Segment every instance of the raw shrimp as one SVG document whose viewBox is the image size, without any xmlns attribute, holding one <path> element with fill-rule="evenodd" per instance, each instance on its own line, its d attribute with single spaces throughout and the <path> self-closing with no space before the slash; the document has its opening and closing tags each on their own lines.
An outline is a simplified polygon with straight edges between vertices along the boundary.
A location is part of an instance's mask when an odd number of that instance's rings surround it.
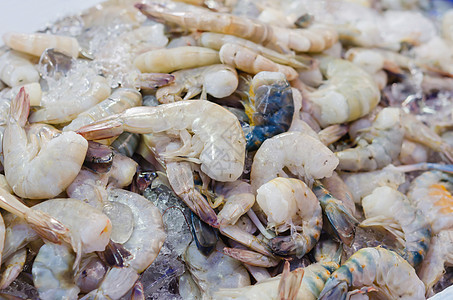
<svg viewBox="0 0 453 300">
<path fill-rule="evenodd" d="M 119 152 L 119 153 L 128 157 L 132 157 L 139 145 L 140 139 L 140 135 L 132 133 L 127 132 L 123 132 L 121 135 L 120 134 L 111 145 L 115 150 Z"/>
<path fill-rule="evenodd" d="M 453 230 L 443 230 L 432 238 L 430 246 L 418 272 L 419 277 L 424 283 L 426 287 L 426 292 L 427 296 L 431 296 L 433 293 L 432 288 L 439 280 L 445 272 L 445 266 L 449 266 L 453 265 Z"/>
<path fill-rule="evenodd" d="M 18 196 L 27 198 L 42 199 L 55 197 L 63 191 L 75 178 L 80 170 L 85 157 L 88 145 L 86 140 L 73 132 L 66 132 L 60 133 L 50 126 L 45 126 L 35 134 L 27 135 L 25 127 L 29 110 L 29 101 L 28 96 L 22 88 L 18 95 L 11 103 L 11 115 L 8 121 L 3 138 L 3 148 L 5 175 L 9 185 Z"/>
<path fill-rule="evenodd" d="M 428 158 L 428 151 L 427 147 L 421 144 L 410 141 L 411 140 L 404 139 L 402 144 L 401 151 L 399 155 L 399 160 L 402 164 L 407 165 L 408 165 L 427 162 Z"/>
<path fill-rule="evenodd" d="M 6 234 L 6 230 L 5 223 L 1 214 L 0 215 L 0 266 L 2 262 L 2 255 L 5 243 Z"/>
<path fill-rule="evenodd" d="M 355 120 L 369 113 L 378 103 L 380 99 L 380 92 L 374 80 L 368 73 L 352 63 L 345 60 L 328 57 L 320 57 L 320 68 L 327 81 L 321 85 L 318 89 L 312 92 L 306 92 L 307 98 L 312 107 L 311 108 L 312 113 L 321 126 L 325 127 L 331 124 L 336 124 Z"/>
<path fill-rule="evenodd" d="M 248 299 L 252 300 L 257 299 L 261 299 L 265 300 L 270 299 L 281 299 L 279 296 L 278 289 L 282 275 L 278 275 L 278 276 L 267 279 L 255 284 L 241 288 L 223 288 L 214 293 L 214 299 Z M 326 266 L 321 263 L 315 263 L 304 268 L 300 268 L 293 271 L 293 273 L 298 273 L 303 272 L 303 276 L 301 284 L 297 292 L 297 296 L 290 299 L 305 300 L 316 300 L 324 286 L 325 282 L 333 271 L 330 266 Z"/>
<path fill-rule="evenodd" d="M 400 121 L 400 109 L 388 107 L 382 110 L 376 117 L 371 127 L 363 130 L 362 134 L 360 134 L 355 148 L 348 149 L 335 153 L 340 162 L 338 166 L 338 170 L 359 171 L 371 171 L 385 167 L 398 157 L 400 152 L 403 139 L 404 131 L 401 126 Z"/>
<path fill-rule="evenodd" d="M 278 135 L 266 140 L 257 151 L 254 158 L 250 177 L 252 188 L 255 191 L 265 183 L 277 177 L 287 177 L 291 174 L 286 173 L 285 169 L 297 176 L 313 179 L 322 178 L 331 176 L 333 171 L 338 166 L 338 160 L 330 150 L 318 140 L 314 138 L 299 132 L 286 132 Z"/>
<path fill-rule="evenodd" d="M 438 234 L 440 231 L 453 228 L 453 210 L 452 205 L 453 201 L 453 197 L 451 193 L 453 190 L 453 177 L 449 174 L 437 171 L 429 171 L 423 173 L 412 181 L 407 195 L 410 201 L 417 209 L 421 210 L 425 217 L 432 227 L 433 234 Z"/>
<path fill-rule="evenodd" d="M 208 299 L 213 297 L 214 292 L 220 288 L 239 288 L 250 285 L 250 281 L 249 274 L 239 261 L 222 254 L 222 251 L 225 246 L 220 240 L 216 246 L 216 250 L 206 257 L 199 252 L 194 242 L 189 245 L 184 253 L 183 258 L 191 275 L 204 297 L 208 298 Z"/>
<path fill-rule="evenodd" d="M 307 68 L 313 63 L 313 59 L 309 57 L 301 56 L 290 55 L 290 54 L 285 55 L 270 49 L 261 45 L 242 38 L 231 35 L 222 34 L 210 32 L 203 32 L 200 37 L 200 41 L 199 41 L 202 46 L 211 48 L 215 50 L 220 50 L 224 44 L 229 43 L 236 44 L 249 49 L 275 62 L 280 64 L 287 65 L 294 68 Z"/>
<path fill-rule="evenodd" d="M 62 52 L 75 58 L 78 56 L 80 47 L 76 39 L 72 37 L 38 33 L 29 34 L 13 32 L 5 33 L 2 38 L 6 45 L 14 50 L 40 57 L 47 48 L 53 48 L 58 51 Z"/>
<path fill-rule="evenodd" d="M 236 70 L 229 66 L 221 64 L 217 64 L 204 67 L 177 71 L 172 73 L 175 78 L 174 83 L 164 87 L 159 88 L 156 92 L 157 99 L 162 103 L 168 103 L 177 101 L 190 99 L 202 92 L 202 97 L 206 98 L 205 94 L 209 94 L 214 97 L 219 98 L 223 98 L 229 96 L 237 89 L 238 83 L 238 78 Z M 184 97 L 180 96 L 185 93 Z"/>
<path fill-rule="evenodd" d="M 296 70 L 289 66 L 281 65 L 270 60 L 248 48 L 236 44 L 226 43 L 220 48 L 219 54 L 221 62 L 228 65 L 250 74 L 256 74 L 262 71 L 279 72 L 285 74 L 287 80 L 293 80 L 297 78 L 298 74 Z"/>
<path fill-rule="evenodd" d="M 142 72 L 161 73 L 168 73 L 176 70 L 200 67 L 220 63 L 219 52 L 209 48 L 190 46 L 185 46 L 176 48 L 152 50 L 138 56 L 134 61 L 134 65 Z"/>
<path fill-rule="evenodd" d="M 278 177 L 262 185 L 257 191 L 257 202 L 260 207 L 267 216 L 268 227 L 274 230 L 277 234 L 286 230 L 291 229 L 291 236 L 277 236 L 269 241 L 269 246 L 273 253 L 280 255 L 290 255 L 295 254 L 299 259 L 311 250 L 319 239 L 322 227 L 322 210 L 317 198 L 302 180 Z"/>
<path fill-rule="evenodd" d="M 277 266 L 280 262 L 280 260 L 276 258 L 271 257 L 252 251 L 244 249 L 236 248 L 231 248 L 225 247 L 223 249 L 223 253 L 235 259 L 244 263 L 244 264 L 259 267 L 268 268 Z"/>
<path fill-rule="evenodd" d="M 403 184 L 405 181 L 405 173 L 394 166 L 390 164 L 383 169 L 369 172 L 363 172 L 353 173 L 341 172 L 340 175 L 352 193 L 353 199 L 356 204 L 360 204 L 362 198 L 372 193 L 373 190 L 377 187 L 384 186 L 388 186 L 397 189 L 399 185 Z"/>
<path fill-rule="evenodd" d="M 366 219 L 359 225 L 362 227 L 380 227 L 386 230 L 395 237 L 404 248 L 402 255 L 411 265 L 415 267 L 420 264 L 423 260 L 430 244 L 431 236 L 431 229 L 429 224 L 419 210 L 413 207 L 405 195 L 392 188 L 387 186 L 378 187 L 369 195 L 362 199 L 362 206 Z"/>
<path fill-rule="evenodd" d="M 94 106 L 85 111 L 81 113 L 68 125 L 63 128 L 63 131 L 74 131 L 84 126 L 103 118 L 116 114 L 120 113 L 129 108 L 141 105 L 142 100 L 142 96 L 137 90 L 128 88 L 119 88 L 112 93 L 108 98 L 100 102 Z"/>
<path fill-rule="evenodd" d="M 74 70 L 69 72 L 66 77 L 62 78 L 58 81 L 54 82 L 48 92 L 43 94 L 41 107 L 30 115 L 29 123 L 44 122 L 50 124 L 59 124 L 68 122 L 74 119 L 81 113 L 89 109 L 108 97 L 111 91 L 110 87 L 106 79 L 99 75 L 95 74 L 93 70 L 89 71 L 85 70 L 84 78 L 80 78 L 80 73 Z"/>
<path fill-rule="evenodd" d="M 74 278 L 76 285 L 80 288 L 80 292 L 87 293 L 97 288 L 100 284 L 106 273 L 107 269 L 106 265 L 102 261 L 96 254 L 92 253 L 93 254 L 88 254 L 82 257 L 80 265 Z"/>
<path fill-rule="evenodd" d="M 453 42 L 453 37 L 452 33 L 453 27 L 453 10 L 450 9 L 445 12 L 442 17 L 442 34 L 443 38 L 450 42 Z"/>
<path fill-rule="evenodd" d="M 243 215 L 252 207 L 255 202 L 255 196 L 250 185 L 251 184 L 239 180 L 234 182 L 228 183 L 220 183 L 216 185 L 214 190 L 216 194 L 221 195 L 225 197 L 225 203 L 223 207 L 217 215 L 217 219 L 220 226 L 232 224 L 235 224 L 239 218 Z"/>
<path fill-rule="evenodd" d="M 40 78 L 39 73 L 26 55 L 14 51 L 10 51 L 0 56 L 0 79 L 9 86 L 13 87 L 29 83 L 38 82 Z"/>
<path fill-rule="evenodd" d="M 163 226 L 162 217 L 157 207 L 141 195 L 121 189 L 110 189 L 108 197 L 109 201 L 126 205 L 132 210 L 134 219 L 134 228 L 131 237 L 122 245 L 131 255 L 124 260 L 125 267 L 121 268 L 113 267 L 107 273 L 98 289 L 92 291 L 85 296 L 84 299 L 96 299 L 100 298 L 115 299 L 119 299 L 132 287 L 139 276 L 138 274 L 144 271 L 156 258 L 165 240 L 166 236 Z"/>
<path fill-rule="evenodd" d="M 268 25 L 244 16 L 237 16 L 225 13 L 221 14 L 207 11 L 203 13 L 203 19 L 199 19 L 199 13 L 193 12 L 174 12 L 164 6 L 155 4 L 149 5 L 140 3 L 135 5 L 142 13 L 150 17 L 179 25 L 184 28 L 215 32 L 219 33 L 230 34 L 264 45 L 272 44 L 285 49 L 290 49 L 301 52 L 319 52 L 330 47 L 338 40 L 338 36 L 334 28 L 322 25 L 314 25 L 307 29 L 292 29 Z"/>
<path fill-rule="evenodd" d="M 255 75 L 251 81 L 247 100 L 243 102 L 246 114 L 249 118 L 250 127 L 244 126 L 245 137 L 247 142 L 246 149 L 249 151 L 257 150 L 264 140 L 281 133 L 285 132 L 289 129 L 293 115 L 296 111 L 293 99 L 293 92 L 283 73 L 277 72 L 270 72 L 264 71 Z"/>
<path fill-rule="evenodd" d="M 434 150 L 442 153 L 449 161 L 451 164 L 453 161 L 453 147 L 446 142 L 433 130 L 417 119 L 415 115 L 408 113 L 401 113 L 400 117 L 401 121 L 404 131 L 404 137 L 412 141 L 419 143 L 428 147 Z"/>
<path fill-rule="evenodd" d="M 162 105 L 155 107 L 141 107 L 131 108 L 122 113 L 81 128 L 78 132 L 88 139 L 99 139 L 111 137 L 121 134 L 124 130 L 137 133 L 156 133 L 170 131 L 178 131 L 190 130 L 195 135 L 191 137 L 191 147 L 187 147 L 188 152 L 178 151 L 172 155 L 167 155 L 166 158 L 185 159 L 201 163 L 201 170 L 208 176 L 217 181 L 234 181 L 242 174 L 245 156 L 245 139 L 240 125 L 235 115 L 218 105 L 208 101 L 198 100 L 184 101 Z"/>
<path fill-rule="evenodd" d="M 423 283 L 417 276 L 413 267 L 395 252 L 378 247 L 376 248 L 362 248 L 351 256 L 339 269 L 334 272 L 326 282 L 324 288 L 319 297 L 320 300 L 334 299 L 337 300 L 343 300 L 347 299 L 349 288 L 354 288 L 371 287 L 378 290 L 378 292 L 389 299 L 425 299 L 424 295 L 425 291 Z"/>
<path fill-rule="evenodd" d="M 39 293 L 40 298 L 44 300 L 59 299 L 76 299 L 80 289 L 75 285 L 72 267 L 74 263 L 75 256 L 71 249 L 64 245 L 50 243 L 42 245 L 33 263 L 32 271 L 33 277 L 33 282 Z"/>
</svg>

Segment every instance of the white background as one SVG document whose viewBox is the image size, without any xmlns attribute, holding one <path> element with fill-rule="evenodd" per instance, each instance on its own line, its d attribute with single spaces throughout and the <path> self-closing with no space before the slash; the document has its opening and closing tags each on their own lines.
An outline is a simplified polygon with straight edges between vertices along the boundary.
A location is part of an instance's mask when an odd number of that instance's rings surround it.
<svg viewBox="0 0 453 300">
<path fill-rule="evenodd" d="M 64 16 L 76 13 L 81 10 L 88 8 L 102 2 L 102 0 L 0 0 L 0 36 L 9 31 L 14 31 L 27 33 L 31 33 L 43 28 L 48 24 Z M 3 45 L 3 41 L 0 39 L 0 45 Z"/>
</svg>

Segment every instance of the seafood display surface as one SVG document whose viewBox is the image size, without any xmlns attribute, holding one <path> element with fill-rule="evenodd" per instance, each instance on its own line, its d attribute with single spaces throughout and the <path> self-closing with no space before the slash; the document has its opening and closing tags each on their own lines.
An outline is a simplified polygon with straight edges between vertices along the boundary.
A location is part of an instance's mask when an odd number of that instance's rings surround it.
<svg viewBox="0 0 453 300">
<path fill-rule="evenodd" d="M 107 299 L 111 300 L 174 299 L 324 300 L 399 299 L 451 299 L 453 284 L 453 0 L 110 0 L 60 19 L 36 33 L 7 32 L 0 51 L 0 299 Z"/>
</svg>

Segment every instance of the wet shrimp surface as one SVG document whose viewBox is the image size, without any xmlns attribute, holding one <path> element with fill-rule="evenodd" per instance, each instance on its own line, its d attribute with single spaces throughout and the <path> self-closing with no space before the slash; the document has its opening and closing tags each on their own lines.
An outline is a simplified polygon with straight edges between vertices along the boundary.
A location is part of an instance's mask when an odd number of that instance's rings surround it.
<svg viewBox="0 0 453 300">
<path fill-rule="evenodd" d="M 109 0 L 94 7 L 62 18 L 35 34 L 9 32 L 2 37 L 4 44 L 0 50 L 0 299 L 299 299 L 451 299 L 453 284 L 453 2 L 445 0 L 382 1 L 376 0 L 264 0 Z"/>
</svg>

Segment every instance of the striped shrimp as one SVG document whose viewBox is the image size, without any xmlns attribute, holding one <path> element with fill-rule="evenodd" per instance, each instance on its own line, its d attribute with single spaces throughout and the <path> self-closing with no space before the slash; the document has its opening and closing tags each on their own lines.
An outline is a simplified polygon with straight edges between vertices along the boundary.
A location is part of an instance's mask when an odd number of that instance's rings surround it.
<svg viewBox="0 0 453 300">
<path fill-rule="evenodd" d="M 348 298 L 348 288 L 360 289 L 363 287 L 371 287 L 388 299 L 409 299 L 413 300 L 420 299 L 424 299 L 425 290 L 423 282 L 418 278 L 413 267 L 395 252 L 378 247 L 376 248 L 362 248 L 351 256 L 339 269 L 334 272 L 326 282 L 324 288 L 319 296 L 319 300 L 326 300 L 331 299 L 340 300 L 344 300 Z"/>
<path fill-rule="evenodd" d="M 392 188 L 387 186 L 377 188 L 369 195 L 362 199 L 362 205 L 366 219 L 359 225 L 362 227 L 380 227 L 391 233 L 404 248 L 402 255 L 411 265 L 415 267 L 419 265 L 423 260 L 430 244 L 431 236 L 431 229 L 429 224 L 425 219 L 419 210 L 413 207 L 405 195 Z"/>
<path fill-rule="evenodd" d="M 135 6 L 144 14 L 155 19 L 177 24 L 183 28 L 214 32 L 234 35 L 264 45 L 273 44 L 285 49 L 289 49 L 301 52 L 320 52 L 332 46 L 338 40 L 337 31 L 332 27 L 316 24 L 306 29 L 292 29 L 268 25 L 246 17 L 222 13 L 222 14 L 207 11 L 203 13 L 203 18 L 200 20 L 198 12 L 175 12 L 164 6 L 153 4 L 148 5 L 139 3 Z"/>
<path fill-rule="evenodd" d="M 296 254 L 299 258 L 307 253 L 314 247 L 320 236 L 322 225 L 322 211 L 318 199 L 302 180 L 295 179 L 283 178 L 279 177 L 272 180 L 261 186 L 257 191 L 257 202 L 260 207 L 267 216 L 268 227 L 274 230 L 277 234 L 286 231 L 291 228 L 292 235 L 288 236 L 279 236 L 272 238 L 269 242 L 269 246 L 273 253 L 280 255 L 289 255 Z"/>
</svg>

